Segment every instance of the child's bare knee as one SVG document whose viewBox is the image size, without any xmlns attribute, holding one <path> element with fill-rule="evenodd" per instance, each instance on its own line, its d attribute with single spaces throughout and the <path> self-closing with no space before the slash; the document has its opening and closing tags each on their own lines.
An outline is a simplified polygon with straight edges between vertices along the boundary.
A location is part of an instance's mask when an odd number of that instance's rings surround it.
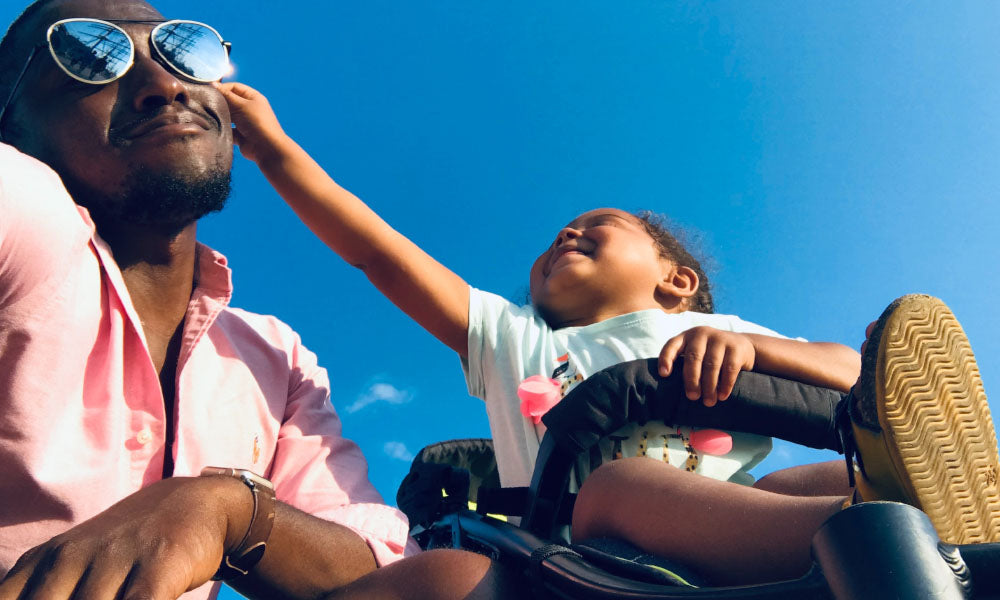
<svg viewBox="0 0 1000 600">
<path fill-rule="evenodd" d="M 484 556 L 459 550 L 442 549 L 428 551 L 376 570 L 327 596 L 325 600 L 366 600 L 374 598 L 393 600 L 405 598 L 416 600 L 491 600 L 522 596 L 526 593 L 519 577 Z"/>
<path fill-rule="evenodd" d="M 465 551 L 449 549 L 427 551 L 420 556 L 427 557 L 429 569 L 421 574 L 429 580 L 427 584 L 433 592 L 425 596 L 437 600 L 445 598 L 461 598 L 465 600 L 490 600 L 524 596 L 528 591 L 524 586 L 523 580 L 517 574 L 481 555 Z"/>
<path fill-rule="evenodd" d="M 657 463 L 645 457 L 635 457 L 612 461 L 602 465 L 589 475 L 579 491 L 573 513 L 572 523 L 573 537 L 579 539 L 614 535 L 618 533 L 615 518 L 624 490 L 633 489 L 648 467 Z"/>
</svg>

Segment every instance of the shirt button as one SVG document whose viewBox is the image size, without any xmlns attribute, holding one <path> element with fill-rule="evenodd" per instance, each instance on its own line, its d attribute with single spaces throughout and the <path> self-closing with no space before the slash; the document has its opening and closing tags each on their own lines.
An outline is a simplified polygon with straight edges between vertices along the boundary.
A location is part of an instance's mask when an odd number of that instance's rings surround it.
<svg viewBox="0 0 1000 600">
<path fill-rule="evenodd" d="M 140 445 L 145 445 L 151 442 L 153 438 L 152 432 L 148 429 L 144 429 L 137 434 L 135 439 Z"/>
</svg>

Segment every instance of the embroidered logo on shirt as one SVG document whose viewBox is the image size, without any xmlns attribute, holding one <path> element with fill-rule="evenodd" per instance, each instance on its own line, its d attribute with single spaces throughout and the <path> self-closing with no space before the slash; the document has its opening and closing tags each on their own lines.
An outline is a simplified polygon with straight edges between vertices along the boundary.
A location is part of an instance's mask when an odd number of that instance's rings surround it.
<svg viewBox="0 0 1000 600">
<path fill-rule="evenodd" d="M 259 436 L 255 436 L 253 441 L 252 456 L 252 463 L 255 464 L 258 462 L 260 455 L 261 450 L 259 442 Z"/>
</svg>

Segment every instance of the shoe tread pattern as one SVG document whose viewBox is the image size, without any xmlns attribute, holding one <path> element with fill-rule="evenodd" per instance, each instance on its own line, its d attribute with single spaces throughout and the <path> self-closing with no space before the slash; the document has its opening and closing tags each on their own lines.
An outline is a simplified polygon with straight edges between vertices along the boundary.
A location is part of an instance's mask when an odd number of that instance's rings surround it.
<svg viewBox="0 0 1000 600">
<path fill-rule="evenodd" d="M 1000 541 L 1000 496 L 997 488 L 998 460 L 997 441 L 985 394 L 973 353 L 961 326 L 944 303 L 930 296 L 908 296 L 903 298 L 885 321 L 881 334 L 876 389 L 884 396 L 878 403 L 878 421 L 884 432 L 891 437 L 897 453 L 893 458 L 918 507 L 928 514 L 943 541 L 956 544 Z"/>
</svg>

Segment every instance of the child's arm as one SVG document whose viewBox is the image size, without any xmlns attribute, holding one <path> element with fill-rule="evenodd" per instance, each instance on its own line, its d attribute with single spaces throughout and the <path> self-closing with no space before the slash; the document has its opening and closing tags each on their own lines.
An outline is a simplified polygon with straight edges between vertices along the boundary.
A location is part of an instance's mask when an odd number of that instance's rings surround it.
<svg viewBox="0 0 1000 600">
<path fill-rule="evenodd" d="M 757 334 L 724 331 L 705 326 L 688 329 L 667 341 L 659 356 L 660 375 L 669 376 L 677 357 L 684 356 L 683 368 L 686 394 L 690 400 L 701 399 L 708 407 L 729 397 L 740 370 L 751 370 L 805 383 L 847 392 L 858 378 L 860 371 L 860 355 L 852 349 L 841 344 L 824 342 L 806 342 Z"/>
<path fill-rule="evenodd" d="M 363 271 L 370 281 L 390 300 L 433 335 L 464 357 L 467 353 L 469 290 L 465 281 L 424 252 L 412 242 L 393 229 L 359 199 L 333 181 L 325 171 L 300 147 L 284 133 L 265 97 L 247 86 L 235 82 L 215 85 L 229 103 L 232 119 L 235 124 L 234 139 L 245 157 L 255 162 L 275 189 L 314 233 L 347 262 Z"/>
</svg>

